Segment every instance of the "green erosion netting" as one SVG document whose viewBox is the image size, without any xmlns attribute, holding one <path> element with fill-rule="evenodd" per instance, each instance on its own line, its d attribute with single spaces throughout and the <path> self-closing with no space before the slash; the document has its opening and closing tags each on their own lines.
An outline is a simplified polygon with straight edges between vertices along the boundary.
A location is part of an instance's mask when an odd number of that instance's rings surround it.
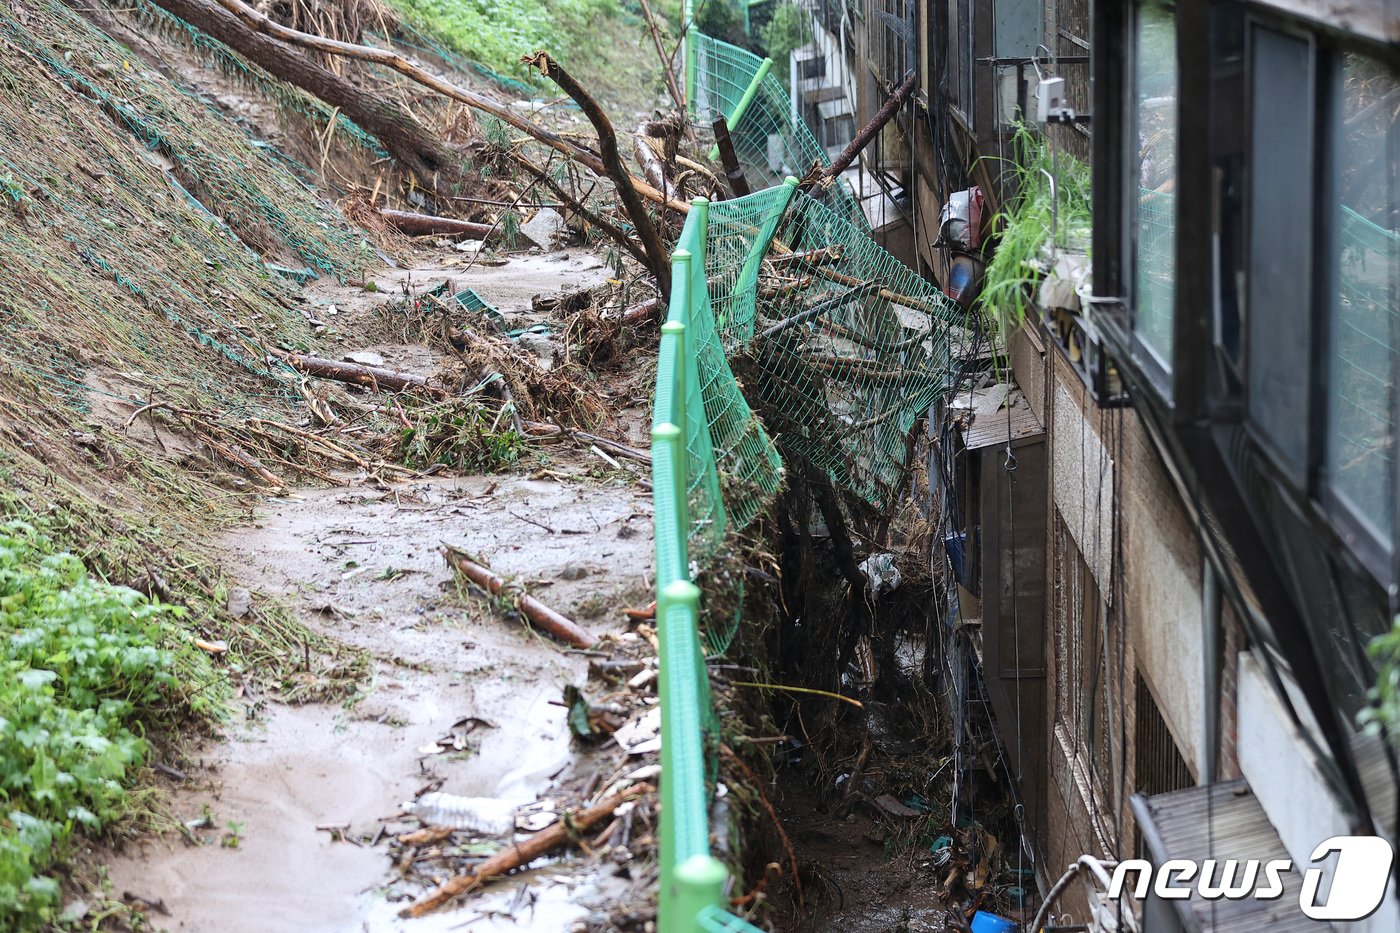
<svg viewBox="0 0 1400 933">
<path fill-rule="evenodd" d="M 39 7 L 28 25 L 7 16 L 0 24 L 5 34 L 57 76 L 74 96 L 94 104 L 170 163 L 168 176 L 205 207 L 217 209 L 219 217 L 239 238 L 269 258 L 303 262 L 322 273 L 344 275 L 364 263 L 362 239 L 319 200 L 318 196 L 262 147 L 255 146 L 224 117 L 146 68 L 143 62 L 61 4 L 49 2 Z"/>
<path fill-rule="evenodd" d="M 100 395 L 145 402 L 157 398 L 192 407 L 272 406 L 296 398 L 290 370 L 266 358 L 265 343 L 305 341 L 311 326 L 293 303 L 285 280 L 269 271 L 263 257 L 344 276 L 363 266 L 368 249 L 337 213 L 224 117 L 175 87 L 65 6 L 48 2 L 30 6 L 24 23 L 6 6 L 0 12 L 0 178 L 0 261 L 6 270 L 6 292 L 0 305 L 0 378 L 37 390 L 37 411 L 83 411 Z"/>
<path fill-rule="evenodd" d="M 183 42 L 221 72 L 257 90 L 284 112 L 306 119 L 319 129 L 334 121 L 336 135 L 351 145 L 362 148 L 378 159 L 388 158 L 388 153 L 381 147 L 376 139 L 350 120 L 307 92 L 273 77 L 263 69 L 188 23 L 148 0 L 135 0 L 129 9 L 139 22 L 148 27 Z M 291 162 L 309 179 L 312 174 L 310 169 L 297 163 L 264 143 L 254 143 Z"/>
<path fill-rule="evenodd" d="M 777 77 L 769 73 L 758 83 L 757 92 L 730 133 L 736 155 L 753 190 L 778 184 L 786 175 L 803 176 L 815 163 L 828 167 L 831 161 L 806 124 L 793 114 L 790 96 Z M 692 71 L 688 102 L 704 150 L 713 139 L 712 122 L 719 114 L 732 119 L 764 61 L 751 52 L 691 30 L 687 38 Z M 816 195 L 829 209 L 859 228 L 868 230 L 868 222 L 849 187 L 839 179 Z"/>
</svg>

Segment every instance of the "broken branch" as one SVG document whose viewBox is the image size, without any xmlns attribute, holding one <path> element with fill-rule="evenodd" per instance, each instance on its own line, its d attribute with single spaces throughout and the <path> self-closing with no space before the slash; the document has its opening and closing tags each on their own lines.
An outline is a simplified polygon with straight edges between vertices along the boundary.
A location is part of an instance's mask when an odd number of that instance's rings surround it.
<svg viewBox="0 0 1400 933">
<path fill-rule="evenodd" d="M 900 109 L 916 88 L 918 81 L 917 71 L 911 70 L 892 94 L 872 118 L 856 135 L 845 149 L 821 175 L 823 181 L 837 177 L 848 168 L 859 154 L 878 134 Z"/>
<path fill-rule="evenodd" d="M 669 296 L 670 281 L 669 254 L 635 187 L 636 182 L 623 166 L 617 146 L 616 135 L 608 118 L 588 92 L 545 51 L 541 50 L 530 56 L 522 56 L 522 62 L 538 69 L 541 74 L 551 79 L 577 104 L 598 133 L 602 170 L 613 182 L 626 213 L 636 231 L 648 258 L 647 264 L 656 280 L 663 299 Z M 671 201 L 663 191 L 657 193 L 664 201 Z M 238 0 L 222 0 L 222 2 L 238 2 Z"/>
<path fill-rule="evenodd" d="M 601 230 L 644 266 L 648 266 L 648 257 L 639 245 L 620 228 L 585 206 L 582 200 L 574 197 L 548 175 L 546 171 L 522 155 L 513 151 L 508 153 L 514 161 L 533 174 L 571 209 L 582 217 L 588 223 Z"/>
<path fill-rule="evenodd" d="M 517 595 L 516 604 L 520 611 L 531 623 L 555 637 L 575 647 L 588 648 L 597 643 L 597 637 L 564 616 L 533 597 L 522 592 Z M 507 582 L 457 549 L 445 544 L 441 548 L 448 565 L 494 597 L 512 588 Z"/>
<path fill-rule="evenodd" d="M 419 917 L 457 897 L 480 886 L 491 879 L 522 867 L 553 850 L 575 840 L 578 835 L 611 816 L 621 804 L 653 791 L 652 785 L 640 784 L 605 799 L 594 806 L 564 814 L 558 821 L 521 843 L 499 853 L 483 862 L 474 873 L 454 876 L 430 893 L 399 913 L 404 918 Z"/>
</svg>

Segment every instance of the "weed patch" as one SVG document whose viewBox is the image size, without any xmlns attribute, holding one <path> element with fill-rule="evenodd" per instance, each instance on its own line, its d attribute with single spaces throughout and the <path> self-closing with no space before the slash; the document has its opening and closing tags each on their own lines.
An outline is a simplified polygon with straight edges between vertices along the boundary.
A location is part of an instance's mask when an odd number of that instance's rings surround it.
<svg viewBox="0 0 1400 933">
<path fill-rule="evenodd" d="M 0 528 L 0 782 L 5 814 L 0 821 L 0 927 L 16 930 L 38 929 L 54 917 L 60 901 L 59 882 L 43 873 L 62 855 L 65 843 L 78 827 L 94 833 L 128 813 L 127 787 L 149 752 L 144 732 L 179 712 L 207 710 L 213 701 L 200 690 L 215 679 L 208 661 L 173 624 L 184 610 L 151 600 L 133 590 L 94 579 L 73 553 L 55 553 L 49 540 L 33 527 L 13 521 Z"/>
</svg>

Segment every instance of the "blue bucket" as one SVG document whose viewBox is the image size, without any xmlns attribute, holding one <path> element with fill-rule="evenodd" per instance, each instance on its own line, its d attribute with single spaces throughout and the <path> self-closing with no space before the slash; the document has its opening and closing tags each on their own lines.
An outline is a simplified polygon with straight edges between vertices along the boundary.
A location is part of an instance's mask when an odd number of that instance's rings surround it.
<svg viewBox="0 0 1400 933">
<path fill-rule="evenodd" d="M 1015 928 L 1014 922 L 994 914 L 978 911 L 974 915 L 971 924 L 971 933 L 1011 933 Z"/>
</svg>

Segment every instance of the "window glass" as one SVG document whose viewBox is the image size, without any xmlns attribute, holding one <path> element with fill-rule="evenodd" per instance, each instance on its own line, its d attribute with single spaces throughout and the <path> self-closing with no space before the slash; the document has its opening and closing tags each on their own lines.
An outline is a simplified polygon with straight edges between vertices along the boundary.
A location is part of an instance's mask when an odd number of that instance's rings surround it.
<svg viewBox="0 0 1400 933">
<path fill-rule="evenodd" d="M 1400 91 L 1398 76 L 1373 59 L 1348 53 L 1334 90 L 1335 191 L 1337 204 L 1336 287 L 1330 290 L 1331 354 L 1326 460 L 1333 489 L 1385 544 L 1392 542 L 1395 516 L 1392 386 L 1395 375 L 1395 352 L 1400 301 Z"/>
<path fill-rule="evenodd" d="M 1250 47 L 1250 173 L 1248 215 L 1249 259 L 1247 267 L 1246 374 L 1249 419 L 1301 488 L 1308 465 L 1311 381 L 1303 376 L 1311 370 L 1313 268 L 1319 237 L 1313 222 L 1315 147 L 1308 142 L 1316 137 L 1314 49 L 1309 39 L 1262 27 L 1252 29 Z"/>
<path fill-rule="evenodd" d="M 1175 192 L 1177 149 L 1177 99 L 1178 93 L 1175 20 L 1172 11 L 1145 4 L 1138 9 L 1136 32 L 1135 108 L 1139 148 L 1135 267 L 1135 329 L 1139 338 L 1165 368 L 1170 368 L 1172 356 L 1172 307 L 1174 294 L 1175 232 Z"/>
</svg>

